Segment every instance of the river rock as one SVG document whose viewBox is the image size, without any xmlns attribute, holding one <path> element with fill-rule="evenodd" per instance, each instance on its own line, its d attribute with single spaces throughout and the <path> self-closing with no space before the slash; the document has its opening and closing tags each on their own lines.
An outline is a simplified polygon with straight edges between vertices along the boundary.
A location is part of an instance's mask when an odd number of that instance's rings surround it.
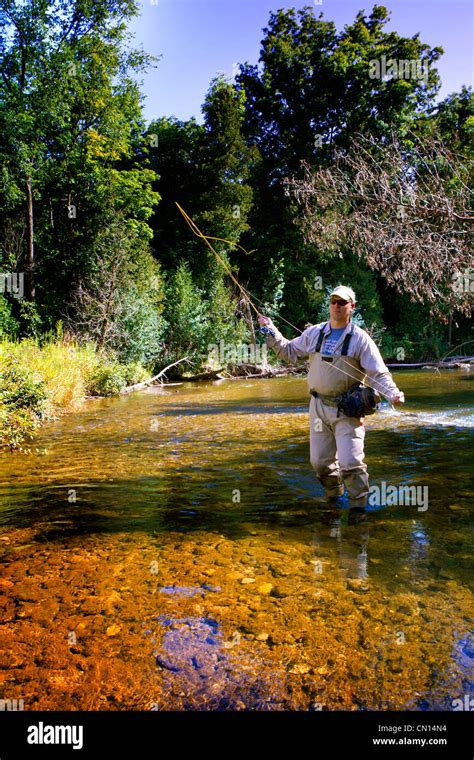
<svg viewBox="0 0 474 760">
<path fill-rule="evenodd" d="M 366 593 L 370 590 L 366 579 L 347 579 L 347 589 L 356 593 Z"/>
<path fill-rule="evenodd" d="M 238 580 L 242 579 L 243 575 L 240 571 L 233 570 L 228 573 L 227 574 L 227 578 L 230 580 Z"/>
<path fill-rule="evenodd" d="M 269 595 L 272 591 L 274 586 L 270 583 L 261 583 L 257 588 L 258 593 L 264 595 Z"/>
<path fill-rule="evenodd" d="M 307 665 L 303 663 L 297 663 L 293 664 L 291 662 L 288 666 L 288 672 L 292 674 L 304 675 L 310 672 L 311 668 Z"/>
<path fill-rule="evenodd" d="M 278 599 L 282 599 L 288 597 L 289 595 L 290 594 L 277 587 L 274 587 L 271 592 L 271 596 Z"/>
<path fill-rule="evenodd" d="M 180 668 L 170 660 L 170 659 L 160 655 L 161 656 L 156 656 L 155 660 L 157 665 L 162 668 L 176 673 L 180 672 Z"/>
<path fill-rule="evenodd" d="M 115 624 L 110 625 L 106 630 L 106 635 L 110 637 L 116 636 L 121 630 L 121 627 Z"/>
</svg>

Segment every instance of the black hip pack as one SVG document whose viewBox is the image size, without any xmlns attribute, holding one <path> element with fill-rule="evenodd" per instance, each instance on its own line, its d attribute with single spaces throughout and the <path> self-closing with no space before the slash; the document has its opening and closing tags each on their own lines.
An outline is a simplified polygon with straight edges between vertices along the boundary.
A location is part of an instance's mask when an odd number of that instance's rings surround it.
<svg viewBox="0 0 474 760">
<path fill-rule="evenodd" d="M 380 399 L 378 395 L 372 388 L 357 384 L 344 393 L 339 395 L 336 399 L 338 412 L 337 416 L 342 413 L 349 417 L 354 417 L 358 418 L 373 414 L 376 410 L 377 404 Z"/>
</svg>

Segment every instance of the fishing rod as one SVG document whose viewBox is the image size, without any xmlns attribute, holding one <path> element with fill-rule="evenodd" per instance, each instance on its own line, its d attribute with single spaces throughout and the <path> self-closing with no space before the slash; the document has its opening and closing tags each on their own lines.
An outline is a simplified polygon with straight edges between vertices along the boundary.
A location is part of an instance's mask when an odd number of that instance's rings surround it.
<svg viewBox="0 0 474 760">
<path fill-rule="evenodd" d="M 236 246 L 247 254 L 252 253 L 255 249 L 248 251 L 237 243 L 221 238 L 204 235 L 195 223 L 182 208 L 179 203 L 175 203 L 183 217 L 194 234 L 205 242 L 228 274 L 244 296 L 246 301 L 250 304 L 258 316 L 262 316 L 260 312 L 253 303 L 252 299 L 259 302 L 263 306 L 265 306 L 264 302 L 241 285 L 231 270 L 226 263 L 209 242 L 209 239 L 218 240 L 226 243 L 231 246 Z M 301 330 L 283 317 L 280 317 L 281 320 L 298 332 L 302 332 Z"/>
<path fill-rule="evenodd" d="M 253 302 L 252 298 L 264 305 L 262 301 L 242 286 L 234 275 L 230 268 L 210 243 L 209 240 L 216 240 L 226 243 L 231 246 L 236 246 L 247 254 L 254 251 L 246 251 L 243 247 L 236 243 L 222 238 L 212 236 L 204 235 L 197 225 L 183 209 L 178 202 L 174 202 L 193 233 L 197 237 L 203 240 L 215 256 L 218 261 L 241 292 L 245 299 L 254 310 L 258 317 L 263 316 L 259 311 Z M 361 379 L 356 377 L 344 370 L 340 367 L 333 365 L 336 369 L 360 384 Z M 389 397 L 382 390 L 375 388 L 366 381 L 365 385 L 381 395 L 390 402 Z M 281 316 L 280 319 L 301 334 L 304 332 Z M 341 358 L 351 369 L 354 369 L 352 365 L 342 356 L 337 358 Z M 381 386 L 380 382 L 372 378 L 373 382 Z"/>
</svg>

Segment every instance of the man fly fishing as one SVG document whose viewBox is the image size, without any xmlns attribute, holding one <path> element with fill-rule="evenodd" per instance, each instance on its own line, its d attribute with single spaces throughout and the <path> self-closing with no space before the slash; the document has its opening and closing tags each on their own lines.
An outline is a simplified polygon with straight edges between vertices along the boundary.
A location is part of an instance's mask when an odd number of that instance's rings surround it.
<svg viewBox="0 0 474 760">
<path fill-rule="evenodd" d="M 344 494 L 344 485 L 347 489 L 350 506 L 366 508 L 369 491 L 367 468 L 364 462 L 364 416 L 374 412 L 379 393 L 394 404 L 404 403 L 404 395 L 396 386 L 375 343 L 365 331 L 351 322 L 356 300 L 353 289 L 340 285 L 330 295 L 330 321 L 310 327 L 294 340 L 285 339 L 269 318 L 260 314 L 249 293 L 238 281 L 232 271 L 211 245 L 210 240 L 218 240 L 231 244 L 228 240 L 205 235 L 176 201 L 177 207 L 194 234 L 205 242 L 257 315 L 262 331 L 266 333 L 266 344 L 285 360 L 291 361 L 310 356 L 308 383 L 311 395 L 310 406 L 310 461 L 329 499 L 336 499 Z"/>
<path fill-rule="evenodd" d="M 354 290 L 340 284 L 330 295 L 330 320 L 308 328 L 299 336 L 292 340 L 285 339 L 269 318 L 259 314 L 258 319 L 266 338 L 266 343 L 284 360 L 294 362 L 298 359 L 309 357 L 308 383 L 310 394 L 310 462 L 329 499 L 335 500 L 344 494 L 344 485 L 347 489 L 350 507 L 366 508 L 369 489 L 367 466 L 364 462 L 365 415 L 373 413 L 381 394 L 394 404 L 404 403 L 404 395 L 397 387 L 376 345 L 366 331 L 352 323 L 352 315 L 356 301 Z"/>
</svg>

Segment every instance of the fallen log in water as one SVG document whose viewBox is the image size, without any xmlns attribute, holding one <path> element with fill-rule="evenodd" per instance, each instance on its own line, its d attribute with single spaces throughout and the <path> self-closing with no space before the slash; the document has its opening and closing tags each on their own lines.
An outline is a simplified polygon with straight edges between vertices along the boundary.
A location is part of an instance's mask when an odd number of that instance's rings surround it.
<svg viewBox="0 0 474 760">
<path fill-rule="evenodd" d="M 207 371 L 190 376 L 183 375 L 179 377 L 182 382 L 187 382 L 207 380 L 225 379 L 223 375 L 219 374 L 223 371 L 223 368 L 219 368 L 221 369 Z"/>
<path fill-rule="evenodd" d="M 233 365 L 229 369 L 221 368 L 215 370 L 211 370 L 190 376 L 184 375 L 179 376 L 179 379 L 184 382 L 207 380 L 214 380 L 254 378 L 267 378 L 284 375 L 296 375 L 307 372 L 307 367 L 300 368 L 289 365 L 279 365 L 275 366 L 244 363 Z"/>
<path fill-rule="evenodd" d="M 226 379 L 259 378 L 269 378 L 278 376 L 307 374 L 307 367 L 297 367 L 289 365 L 280 366 L 280 365 L 274 367 L 269 365 L 240 364 L 233 367 Z"/>
<path fill-rule="evenodd" d="M 121 395 L 125 394 L 148 387 L 164 375 L 167 370 L 183 361 L 190 360 L 187 356 L 171 364 L 166 367 L 153 377 L 145 381 L 131 385 L 120 391 Z"/>
<path fill-rule="evenodd" d="M 427 367 L 427 368 L 440 369 L 455 369 L 467 367 L 470 367 L 471 362 L 474 362 L 474 357 L 455 357 L 457 358 L 447 361 L 438 360 L 434 361 L 428 361 L 416 363 L 387 363 L 386 366 L 390 369 L 415 369 Z"/>
</svg>

